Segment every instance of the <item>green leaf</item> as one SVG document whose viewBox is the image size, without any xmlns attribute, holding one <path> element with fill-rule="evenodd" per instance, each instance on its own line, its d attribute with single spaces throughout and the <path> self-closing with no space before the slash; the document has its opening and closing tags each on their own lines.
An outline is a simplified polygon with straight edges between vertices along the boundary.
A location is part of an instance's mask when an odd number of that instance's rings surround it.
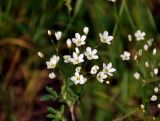
<svg viewBox="0 0 160 121">
<path fill-rule="evenodd" d="M 58 97 L 57 92 L 56 94 L 56 90 L 55 92 L 51 87 L 46 87 L 47 92 L 51 94 L 52 96 L 57 97 Z"/>
<path fill-rule="evenodd" d="M 48 118 L 55 118 L 56 116 L 52 114 L 48 114 L 47 117 Z"/>
<path fill-rule="evenodd" d="M 53 108 L 51 107 L 49 107 L 47 108 L 48 112 L 55 114 L 58 112 Z"/>
<path fill-rule="evenodd" d="M 64 111 L 64 106 L 63 104 L 60 108 L 60 111 L 63 115 Z"/>
<path fill-rule="evenodd" d="M 40 97 L 40 101 L 46 101 L 50 100 L 55 101 L 57 98 L 57 96 L 48 95 L 44 95 Z"/>
</svg>

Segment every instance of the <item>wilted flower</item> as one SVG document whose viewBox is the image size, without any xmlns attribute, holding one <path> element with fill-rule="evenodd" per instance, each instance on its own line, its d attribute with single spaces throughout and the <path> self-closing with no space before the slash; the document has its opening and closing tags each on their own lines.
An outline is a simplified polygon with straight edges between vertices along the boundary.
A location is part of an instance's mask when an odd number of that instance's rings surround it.
<svg viewBox="0 0 160 121">
<path fill-rule="evenodd" d="M 76 33 L 75 36 L 76 37 L 72 39 L 72 42 L 76 44 L 76 46 L 81 46 L 85 44 L 85 41 L 86 37 L 87 36 L 83 35 L 81 37 L 79 33 Z"/>
<path fill-rule="evenodd" d="M 56 77 L 56 76 L 53 72 L 49 74 L 49 78 L 52 79 Z"/>
<path fill-rule="evenodd" d="M 62 33 L 63 32 L 59 31 L 55 33 L 56 40 L 60 40 L 62 36 Z"/>
<path fill-rule="evenodd" d="M 135 72 L 134 75 L 133 75 L 135 79 L 139 80 L 140 78 L 140 74 L 137 72 Z"/>
<path fill-rule="evenodd" d="M 147 43 L 149 46 L 152 46 L 153 39 L 152 38 L 148 40 Z"/>
<path fill-rule="evenodd" d="M 157 100 L 157 96 L 155 95 L 154 94 L 151 98 L 151 101 L 156 101 Z"/>
<path fill-rule="evenodd" d="M 137 41 L 144 40 L 144 36 L 146 35 L 145 32 L 141 32 L 140 30 L 137 30 L 135 34 L 136 39 Z"/>
<path fill-rule="evenodd" d="M 99 69 L 99 66 L 95 65 L 91 68 L 90 74 L 91 73 L 92 74 L 96 74 Z"/>
<path fill-rule="evenodd" d="M 47 69 L 51 69 L 55 68 L 57 63 L 58 63 L 59 59 L 59 56 L 53 55 L 54 56 L 49 59 L 51 60 L 46 62 L 47 66 Z"/>
<path fill-rule="evenodd" d="M 42 52 L 39 52 L 37 53 L 40 58 L 43 58 L 44 56 Z"/>
<path fill-rule="evenodd" d="M 103 34 L 99 33 L 100 40 L 102 43 L 106 43 L 110 45 L 112 40 L 113 40 L 113 36 L 109 36 L 108 32 L 106 31 L 105 30 Z"/>
<path fill-rule="evenodd" d="M 84 78 L 84 76 L 79 74 L 79 72 L 75 72 L 75 75 L 71 77 L 71 79 L 76 85 L 79 84 L 84 84 L 87 80 L 88 79 Z"/>
<path fill-rule="evenodd" d="M 89 31 L 89 28 L 88 27 L 84 27 L 83 30 L 84 34 L 87 35 Z"/>
<path fill-rule="evenodd" d="M 142 49 L 139 49 L 138 51 L 138 55 L 141 56 L 142 56 Z"/>
<path fill-rule="evenodd" d="M 71 56 L 69 55 L 65 55 L 63 56 L 64 60 L 65 63 L 70 63 L 71 61 Z"/>
<path fill-rule="evenodd" d="M 78 72 L 80 72 L 81 68 L 82 67 L 76 67 L 75 71 Z"/>
<path fill-rule="evenodd" d="M 87 51 L 83 54 L 86 56 L 88 60 L 97 59 L 98 59 L 98 55 L 96 55 L 97 51 L 98 50 L 94 49 L 93 50 L 89 47 L 87 47 L 86 50 Z"/>
<path fill-rule="evenodd" d="M 71 39 L 67 39 L 66 43 L 67 43 L 68 48 L 71 48 L 72 44 L 72 43 Z"/>
<path fill-rule="evenodd" d="M 114 68 L 112 68 L 112 63 L 110 63 L 106 66 L 105 62 L 104 64 L 103 62 L 103 72 L 110 76 L 113 76 L 113 74 L 111 74 L 117 70 Z"/>
<path fill-rule="evenodd" d="M 130 52 L 126 51 L 124 51 L 124 53 L 119 56 L 123 59 L 121 60 L 129 60 L 130 58 L 130 54 L 131 56 Z"/>
<path fill-rule="evenodd" d="M 98 81 L 102 83 L 105 81 L 103 80 L 107 78 L 107 77 L 106 73 L 105 73 L 102 71 L 98 73 L 97 76 Z"/>
</svg>

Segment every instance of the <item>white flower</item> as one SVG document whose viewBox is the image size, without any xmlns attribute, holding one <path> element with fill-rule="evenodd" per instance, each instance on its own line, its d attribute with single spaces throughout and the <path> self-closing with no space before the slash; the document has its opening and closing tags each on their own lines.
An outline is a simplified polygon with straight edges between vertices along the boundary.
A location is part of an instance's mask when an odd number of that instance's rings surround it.
<svg viewBox="0 0 160 121">
<path fill-rule="evenodd" d="M 55 68 L 57 63 L 58 63 L 59 59 L 59 56 L 53 55 L 54 56 L 49 59 L 51 60 L 46 62 L 47 66 L 47 69 L 51 69 Z"/>
<path fill-rule="evenodd" d="M 113 74 L 111 74 L 117 70 L 114 68 L 112 68 L 112 63 L 110 63 L 106 66 L 105 62 L 104 64 L 103 62 L 103 72 L 110 76 L 113 76 Z"/>
<path fill-rule="evenodd" d="M 71 48 L 72 44 L 72 43 L 71 39 L 67 39 L 66 43 L 67 43 L 68 48 Z"/>
<path fill-rule="evenodd" d="M 130 60 L 130 54 L 131 56 L 130 52 L 126 51 L 124 51 L 124 53 L 119 56 L 123 59 L 121 60 Z"/>
<path fill-rule="evenodd" d="M 83 35 L 81 37 L 79 33 L 75 33 L 75 38 L 72 38 L 72 42 L 76 44 L 76 46 L 81 46 L 85 44 L 85 41 L 86 37 L 87 36 Z"/>
<path fill-rule="evenodd" d="M 149 65 L 148 60 L 147 62 L 146 60 L 145 65 L 148 69 Z"/>
<path fill-rule="evenodd" d="M 96 74 L 99 69 L 99 66 L 95 65 L 91 68 L 90 74 L 91 73 L 92 74 Z"/>
<path fill-rule="evenodd" d="M 143 109 L 146 107 L 142 104 L 140 105 L 142 110 Z"/>
<path fill-rule="evenodd" d="M 156 67 L 153 71 L 156 76 L 158 73 L 158 69 Z"/>
<path fill-rule="evenodd" d="M 44 56 L 42 52 L 39 52 L 37 53 L 40 58 L 43 58 Z"/>
<path fill-rule="evenodd" d="M 153 55 L 156 55 L 157 51 L 155 47 L 153 50 Z"/>
<path fill-rule="evenodd" d="M 147 43 L 149 46 L 152 46 L 153 39 L 152 38 L 148 40 Z"/>
<path fill-rule="evenodd" d="M 159 90 L 158 87 L 155 87 L 154 90 L 155 93 L 158 93 Z"/>
<path fill-rule="evenodd" d="M 140 74 L 137 72 L 135 72 L 134 75 L 133 75 L 135 79 L 139 80 L 140 78 Z"/>
<path fill-rule="evenodd" d="M 105 73 L 102 71 L 98 73 L 97 76 L 98 81 L 102 83 L 105 81 L 103 80 L 107 78 L 107 77 L 106 73 Z"/>
<path fill-rule="evenodd" d="M 79 54 L 79 49 L 78 48 L 74 49 L 77 51 L 75 52 L 73 52 L 73 58 L 71 58 L 71 61 L 74 65 L 84 62 L 84 58 L 83 60 L 84 56 L 84 54 Z"/>
<path fill-rule="evenodd" d="M 138 56 L 136 54 L 134 57 L 134 60 L 137 60 Z"/>
<path fill-rule="evenodd" d="M 147 51 L 148 49 L 148 45 L 146 43 L 144 46 L 144 50 Z"/>
<path fill-rule="evenodd" d="M 88 79 L 84 78 L 84 76 L 79 74 L 79 72 L 75 72 L 75 75 L 71 77 L 71 79 L 76 85 L 79 84 L 84 84 L 87 80 Z"/>
<path fill-rule="evenodd" d="M 160 104 L 158 104 L 157 107 L 160 108 Z"/>
<path fill-rule="evenodd" d="M 132 40 L 132 37 L 129 33 L 128 38 L 128 39 L 131 43 Z"/>
<path fill-rule="evenodd" d="M 64 60 L 65 63 L 70 63 L 71 61 L 71 56 L 69 55 L 65 55 L 63 56 Z"/>
<path fill-rule="evenodd" d="M 141 32 L 140 30 L 137 30 L 135 34 L 136 39 L 137 41 L 144 40 L 144 36 L 146 35 L 145 32 Z"/>
<path fill-rule="evenodd" d="M 60 40 L 62 35 L 62 33 L 63 32 L 59 31 L 55 33 L 56 40 Z"/>
<path fill-rule="evenodd" d="M 142 49 L 139 49 L 138 51 L 138 55 L 141 56 L 142 56 Z"/>
<path fill-rule="evenodd" d="M 107 1 L 115 2 L 117 0 L 109 0 Z"/>
<path fill-rule="evenodd" d="M 106 81 L 106 84 L 110 84 L 110 81 Z"/>
<path fill-rule="evenodd" d="M 75 71 L 78 72 L 80 72 L 81 68 L 82 67 L 76 67 Z"/>
<path fill-rule="evenodd" d="M 51 32 L 52 31 L 48 30 L 48 35 L 51 36 Z"/>
<path fill-rule="evenodd" d="M 151 98 L 151 101 L 156 101 L 157 100 L 157 96 L 155 95 L 154 94 Z"/>
<path fill-rule="evenodd" d="M 98 50 L 94 49 L 93 50 L 89 47 L 87 47 L 86 50 L 87 51 L 83 54 L 86 56 L 88 60 L 97 59 L 98 59 L 98 55 L 96 55 L 97 51 Z"/>
<path fill-rule="evenodd" d="M 106 43 L 110 45 L 112 40 L 113 40 L 113 36 L 109 36 L 108 32 L 106 31 L 105 30 L 103 34 L 99 33 L 100 40 L 102 43 Z"/>
<path fill-rule="evenodd" d="M 84 34 L 87 35 L 89 31 L 89 28 L 88 27 L 84 27 L 83 30 Z"/>
<path fill-rule="evenodd" d="M 52 79 L 54 79 L 56 76 L 53 72 L 49 74 L 49 78 Z"/>
</svg>

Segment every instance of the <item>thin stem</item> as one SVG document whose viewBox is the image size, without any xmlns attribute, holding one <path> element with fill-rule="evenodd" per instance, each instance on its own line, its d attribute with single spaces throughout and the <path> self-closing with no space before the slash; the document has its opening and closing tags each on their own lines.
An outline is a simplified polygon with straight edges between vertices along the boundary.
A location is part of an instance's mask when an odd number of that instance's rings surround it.
<svg viewBox="0 0 160 121">
<path fill-rule="evenodd" d="M 71 107 L 70 105 L 70 109 L 72 121 L 75 121 L 74 108 L 74 103 Z"/>
</svg>

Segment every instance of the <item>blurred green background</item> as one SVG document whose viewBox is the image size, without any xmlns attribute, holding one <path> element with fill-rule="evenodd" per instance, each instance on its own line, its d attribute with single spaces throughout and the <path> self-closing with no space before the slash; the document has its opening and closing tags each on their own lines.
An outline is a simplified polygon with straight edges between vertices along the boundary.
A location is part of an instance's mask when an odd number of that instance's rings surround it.
<svg viewBox="0 0 160 121">
<path fill-rule="evenodd" d="M 135 68 L 134 68 L 132 63 L 126 63 L 122 62 L 119 56 L 124 50 L 134 51 L 135 43 L 130 44 L 127 39 L 128 34 L 132 34 L 139 29 L 146 32 L 148 38 L 153 37 L 156 43 L 156 47 L 159 48 L 160 40 L 159 34 L 160 32 L 160 0 L 118 0 L 114 3 L 106 0 L 22 0 L 0 0 L 0 121 L 49 121 L 46 117 L 47 112 L 46 107 L 51 106 L 55 108 L 59 108 L 61 104 L 58 102 L 40 102 L 39 97 L 46 93 L 45 88 L 47 86 L 52 86 L 58 93 L 60 90 L 61 84 L 59 80 L 50 80 L 48 77 L 48 71 L 44 62 L 37 55 L 37 51 L 40 51 L 44 53 L 46 57 L 51 56 L 54 52 L 51 41 L 47 34 L 47 30 L 50 29 L 53 33 L 59 30 L 63 32 L 62 45 L 61 51 L 64 52 L 65 41 L 69 38 L 74 37 L 74 32 L 78 32 L 82 33 L 83 26 L 88 26 L 90 29 L 88 37 L 87 44 L 93 47 L 99 42 L 99 37 L 98 33 L 102 32 L 106 30 L 115 37 L 112 46 L 103 46 L 99 51 L 99 55 L 103 56 L 100 62 L 105 61 L 106 63 L 110 60 L 117 69 L 116 77 L 112 80 L 110 85 L 103 85 L 94 80 L 86 84 L 85 92 L 79 103 L 75 106 L 75 112 L 77 120 L 86 121 L 108 121 L 112 120 L 121 121 L 123 120 L 128 121 L 142 121 L 146 119 L 139 107 L 142 102 L 141 96 L 140 83 L 134 80 L 131 74 Z M 65 115 L 69 121 L 71 119 L 69 109 L 65 109 Z M 155 109 L 151 109 L 151 117 L 160 115 Z M 68 69 L 63 68 L 64 71 Z"/>
</svg>

